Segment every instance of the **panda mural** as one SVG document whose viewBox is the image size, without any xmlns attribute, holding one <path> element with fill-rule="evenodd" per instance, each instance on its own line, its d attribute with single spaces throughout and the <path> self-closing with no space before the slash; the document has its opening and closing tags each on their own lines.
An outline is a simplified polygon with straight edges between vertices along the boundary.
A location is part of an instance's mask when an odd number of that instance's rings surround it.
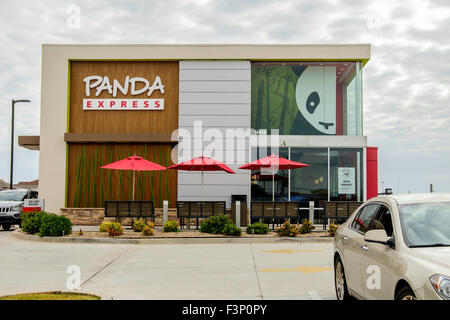
<svg viewBox="0 0 450 320">
<path fill-rule="evenodd" d="M 336 68 L 333 66 L 308 66 L 306 67 L 291 67 L 293 71 L 298 77 L 295 92 L 295 98 L 298 109 L 292 128 L 291 134 L 296 135 L 336 135 Z"/>
</svg>

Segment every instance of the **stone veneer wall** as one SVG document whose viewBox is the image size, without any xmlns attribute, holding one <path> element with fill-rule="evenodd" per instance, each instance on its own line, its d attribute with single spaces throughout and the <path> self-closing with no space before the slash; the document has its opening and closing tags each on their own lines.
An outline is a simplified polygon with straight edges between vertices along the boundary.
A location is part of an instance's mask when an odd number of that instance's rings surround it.
<svg viewBox="0 0 450 320">
<path fill-rule="evenodd" d="M 61 215 L 65 216 L 71 220 L 74 225 L 100 225 L 104 221 L 108 221 L 112 222 L 116 221 L 116 218 L 105 218 L 105 208 L 61 208 Z M 163 208 L 155 208 L 155 225 L 162 226 L 163 214 Z M 176 208 L 168 208 L 168 220 L 177 220 L 176 213 Z M 120 221 L 122 225 L 129 226 L 131 225 L 131 218 L 121 218 Z"/>
<path fill-rule="evenodd" d="M 112 217 L 105 218 L 104 214 L 105 210 L 104 208 L 61 208 L 61 215 L 65 216 L 71 220 L 74 225 L 100 225 L 103 221 L 114 222 L 116 221 L 116 218 Z M 155 226 L 163 226 L 163 208 L 155 208 Z M 177 208 L 168 208 L 168 220 L 172 220 L 177 221 L 179 226 L 179 220 L 177 217 Z M 119 222 L 125 226 L 131 226 L 131 222 L 132 218 L 121 218 Z M 191 226 L 196 227 L 196 219 L 192 218 L 190 222 Z M 227 208 L 226 212 L 228 217 L 231 218 L 231 210 Z M 199 227 L 205 219 L 201 217 L 199 220 Z M 185 224 L 187 224 L 187 219 L 185 219 Z"/>
<path fill-rule="evenodd" d="M 104 218 L 104 214 L 105 208 L 60 208 L 61 215 L 65 216 L 71 220 L 74 225 L 99 225 L 103 222 Z"/>
</svg>

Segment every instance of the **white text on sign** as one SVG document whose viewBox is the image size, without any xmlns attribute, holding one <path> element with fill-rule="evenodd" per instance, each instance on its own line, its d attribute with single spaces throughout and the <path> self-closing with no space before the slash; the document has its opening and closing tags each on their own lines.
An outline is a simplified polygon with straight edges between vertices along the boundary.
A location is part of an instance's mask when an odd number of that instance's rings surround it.
<svg viewBox="0 0 450 320">
<path fill-rule="evenodd" d="M 83 99 L 83 110 L 164 110 L 164 99 Z"/>
</svg>

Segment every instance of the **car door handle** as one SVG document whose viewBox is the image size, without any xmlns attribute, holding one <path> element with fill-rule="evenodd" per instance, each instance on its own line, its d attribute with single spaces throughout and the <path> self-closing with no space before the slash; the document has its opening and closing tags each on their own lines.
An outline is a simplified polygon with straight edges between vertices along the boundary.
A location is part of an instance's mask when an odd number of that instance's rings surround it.
<svg viewBox="0 0 450 320">
<path fill-rule="evenodd" d="M 348 239 L 347 235 L 346 237 L 345 235 L 343 238 L 343 241 L 347 241 Z"/>
<path fill-rule="evenodd" d="M 365 245 L 362 245 L 361 248 L 362 250 L 367 251 L 368 249 L 369 248 Z"/>
</svg>

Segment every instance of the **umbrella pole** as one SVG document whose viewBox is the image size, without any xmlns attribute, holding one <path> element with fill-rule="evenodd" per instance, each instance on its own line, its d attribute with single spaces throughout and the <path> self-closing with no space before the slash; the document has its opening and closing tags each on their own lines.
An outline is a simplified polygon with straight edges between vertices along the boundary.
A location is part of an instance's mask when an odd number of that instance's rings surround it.
<svg viewBox="0 0 450 320">
<path fill-rule="evenodd" d="M 274 181 L 274 170 L 273 168 L 272 181 L 272 192 L 273 196 L 272 199 L 273 203 L 275 201 L 274 198 L 274 192 L 275 188 Z"/>
<path fill-rule="evenodd" d="M 133 170 L 133 184 L 132 197 L 132 201 L 134 201 L 135 187 L 135 172 L 137 171 Z"/>
<path fill-rule="evenodd" d="M 203 171 L 202 169 L 201 180 L 201 199 L 202 203 L 204 199 L 204 193 L 203 186 L 204 180 Z"/>
</svg>

